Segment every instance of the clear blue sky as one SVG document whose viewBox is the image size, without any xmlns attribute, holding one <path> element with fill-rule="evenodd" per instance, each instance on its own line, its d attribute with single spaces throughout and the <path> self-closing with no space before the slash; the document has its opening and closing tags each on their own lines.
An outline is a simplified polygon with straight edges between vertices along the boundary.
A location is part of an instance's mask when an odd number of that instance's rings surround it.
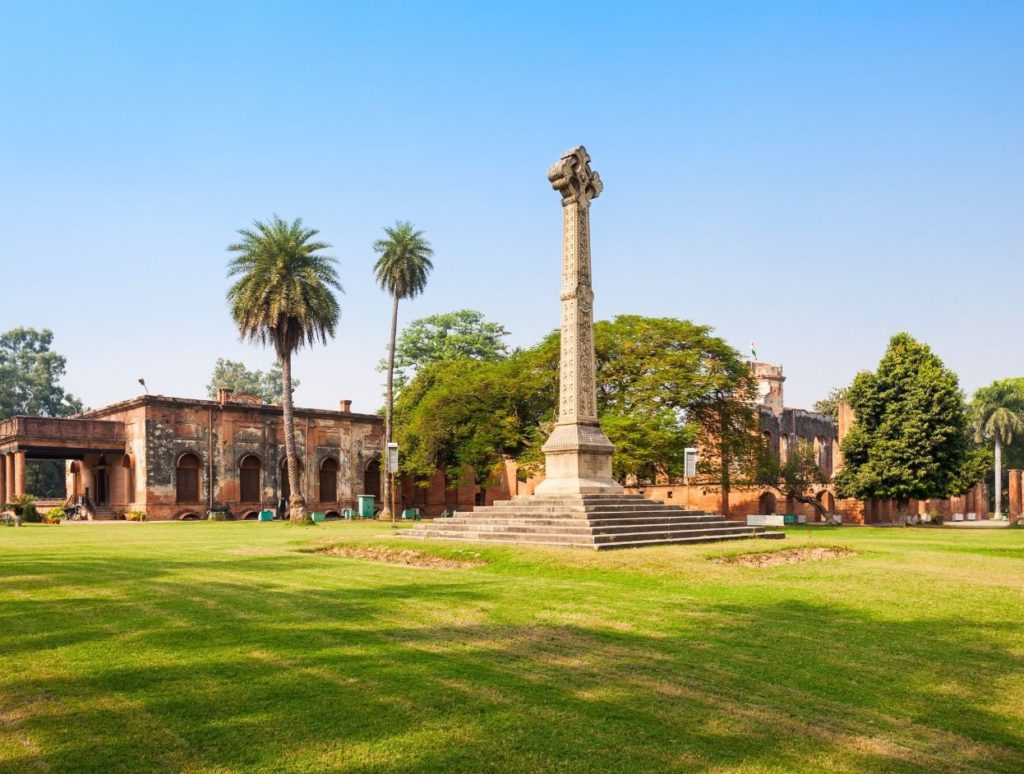
<svg viewBox="0 0 1024 774">
<path fill-rule="evenodd" d="M 971 390 L 999 376 L 1024 374 L 1024 10 L 1022 2 L 709 2 L 696 3 L 134 3 L 4 3 L 0 35 L 0 327 L 49 326 L 69 363 L 68 388 L 94 406 L 135 395 L 142 375 L 155 393 L 201 397 L 214 360 L 221 355 L 266 368 L 270 353 L 238 342 L 224 303 L 226 246 L 253 218 L 301 216 L 333 244 L 346 294 L 338 340 L 297 357 L 298 403 L 329 408 L 348 396 L 360 411 L 378 407 L 390 305 L 372 281 L 372 243 L 383 225 L 405 218 L 425 229 L 436 250 L 436 269 L 425 297 L 402 306 L 402 320 L 463 307 L 476 308 L 511 329 L 513 344 L 530 345 L 558 324 L 560 207 L 545 178 L 547 166 L 572 144 L 586 144 L 606 186 L 592 210 L 596 314 L 675 315 L 711 325 L 743 352 L 756 339 L 760 358 L 785 364 L 788 405 L 805 406 L 878 360 L 891 333 L 905 329 L 929 343 Z"/>
</svg>

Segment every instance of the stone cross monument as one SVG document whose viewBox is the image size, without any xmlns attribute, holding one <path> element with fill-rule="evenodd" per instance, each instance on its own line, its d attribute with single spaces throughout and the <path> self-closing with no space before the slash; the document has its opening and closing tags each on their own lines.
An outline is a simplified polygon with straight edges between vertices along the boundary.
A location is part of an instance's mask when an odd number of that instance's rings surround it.
<svg viewBox="0 0 1024 774">
<path fill-rule="evenodd" d="M 599 196 L 603 188 L 599 175 L 590 168 L 590 156 L 582 145 L 566 152 L 547 172 L 553 188 L 562 196 L 563 218 L 561 308 L 562 314 L 560 368 L 559 415 L 556 427 L 542 449 L 545 454 L 546 479 L 535 490 L 538 495 L 616 494 L 624 490 L 612 477 L 612 444 L 602 431 L 597 417 L 593 328 L 593 293 L 591 277 L 589 210 L 591 201 Z"/>
</svg>

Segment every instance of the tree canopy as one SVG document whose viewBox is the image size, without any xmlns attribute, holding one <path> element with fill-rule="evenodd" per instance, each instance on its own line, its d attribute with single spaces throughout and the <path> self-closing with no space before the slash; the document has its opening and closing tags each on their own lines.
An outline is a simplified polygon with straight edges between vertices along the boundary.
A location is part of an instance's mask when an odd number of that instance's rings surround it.
<svg viewBox="0 0 1024 774">
<path fill-rule="evenodd" d="M 480 311 L 464 309 L 446 313 L 432 315 L 412 321 L 402 331 L 397 340 L 395 351 L 395 380 L 397 385 L 404 386 L 418 369 L 438 361 L 452 361 L 464 359 L 496 361 L 508 355 L 510 350 L 503 340 L 509 333 L 501 324 L 487 320 Z M 387 366 L 385 361 L 381 361 L 377 370 L 385 370 Z"/>
<path fill-rule="evenodd" d="M 54 334 L 48 329 L 37 330 L 27 327 L 18 327 L 0 334 L 0 418 L 21 415 L 58 417 L 72 415 L 82 411 L 82 402 L 66 392 L 60 383 L 66 372 L 66 358 L 51 350 Z"/>
<path fill-rule="evenodd" d="M 212 399 L 217 398 L 217 389 L 226 388 L 236 392 L 245 392 L 258 396 L 267 403 L 278 405 L 282 403 L 283 394 L 281 366 L 277 363 L 266 371 L 249 369 L 241 362 L 218 357 L 206 388 L 208 397 Z M 292 378 L 292 392 L 300 386 L 299 380 Z"/>
<path fill-rule="evenodd" d="M 718 435 L 722 426 L 722 413 L 751 416 L 748 402 L 742 411 L 737 405 L 752 396 L 749 370 L 736 351 L 705 327 L 687 321 L 626 315 L 595 324 L 595 339 L 598 410 L 604 430 L 616 447 L 612 468 L 617 477 L 681 476 L 684 469 L 684 449 L 703 436 Z M 409 472 L 428 477 L 440 466 L 456 479 L 467 466 L 472 467 L 481 483 L 503 456 L 512 457 L 528 469 L 542 463 L 540 448 L 556 418 L 560 333 L 554 332 L 533 348 L 484 359 L 458 357 L 428 362 L 420 368 L 396 401 L 396 436 L 404 450 L 405 467 Z M 730 444 L 734 425 L 726 421 Z"/>
<path fill-rule="evenodd" d="M 965 465 L 969 462 L 969 427 L 965 400 L 957 378 L 927 346 L 905 332 L 894 335 L 876 371 L 858 373 L 847 393 L 847 400 L 853 409 L 856 421 L 841 445 L 845 462 L 835 481 L 840 496 L 862 499 L 892 499 L 904 504 L 911 499 L 941 498 L 963 493 Z"/>
<path fill-rule="evenodd" d="M 845 401 L 848 388 L 832 388 L 826 397 L 815 402 L 812 407 L 815 412 L 830 417 L 834 422 L 838 422 L 839 414 L 839 404 Z"/>
<path fill-rule="evenodd" d="M 228 266 L 228 277 L 238 277 L 227 293 L 232 316 L 243 339 L 273 346 L 282 374 L 282 409 L 293 522 L 309 522 L 310 518 L 301 488 L 294 432 L 291 365 L 293 354 L 303 346 L 326 342 L 335 333 L 340 311 L 335 291 L 342 291 L 335 268 L 335 259 L 321 252 L 331 246 L 316 240 L 317 230 L 304 228 L 301 218 L 289 223 L 275 215 L 269 222 L 255 221 L 252 228 L 239 230 L 242 240 L 227 247 L 234 255 Z"/>
</svg>

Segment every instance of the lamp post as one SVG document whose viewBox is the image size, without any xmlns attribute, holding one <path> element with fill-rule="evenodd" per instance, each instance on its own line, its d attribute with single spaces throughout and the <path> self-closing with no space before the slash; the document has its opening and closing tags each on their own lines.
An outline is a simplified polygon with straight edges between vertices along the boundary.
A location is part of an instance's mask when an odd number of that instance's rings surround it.
<svg viewBox="0 0 1024 774">
<path fill-rule="evenodd" d="M 396 523 L 396 494 L 395 483 L 396 473 L 398 466 L 398 444 L 390 441 L 387 445 L 387 473 L 389 477 L 390 487 L 390 501 L 391 517 L 393 525 Z"/>
</svg>

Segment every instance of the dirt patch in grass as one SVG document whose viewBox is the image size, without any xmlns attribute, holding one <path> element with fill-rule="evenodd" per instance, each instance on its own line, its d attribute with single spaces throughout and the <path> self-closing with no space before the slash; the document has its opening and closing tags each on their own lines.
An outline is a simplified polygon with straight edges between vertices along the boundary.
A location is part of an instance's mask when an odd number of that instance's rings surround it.
<svg viewBox="0 0 1024 774">
<path fill-rule="evenodd" d="M 766 567 L 780 565 L 796 564 L 813 561 L 820 561 L 851 556 L 856 553 L 849 549 L 837 547 L 800 547 L 768 552 L 750 553 L 731 556 L 718 557 L 714 561 L 727 564 L 736 564 L 751 567 Z"/>
<path fill-rule="evenodd" d="M 332 546 L 316 550 L 316 553 L 408 566 L 442 569 L 464 569 L 480 567 L 486 564 L 483 560 L 475 558 L 455 558 L 436 555 L 410 549 L 398 549 L 379 546 Z"/>
</svg>

